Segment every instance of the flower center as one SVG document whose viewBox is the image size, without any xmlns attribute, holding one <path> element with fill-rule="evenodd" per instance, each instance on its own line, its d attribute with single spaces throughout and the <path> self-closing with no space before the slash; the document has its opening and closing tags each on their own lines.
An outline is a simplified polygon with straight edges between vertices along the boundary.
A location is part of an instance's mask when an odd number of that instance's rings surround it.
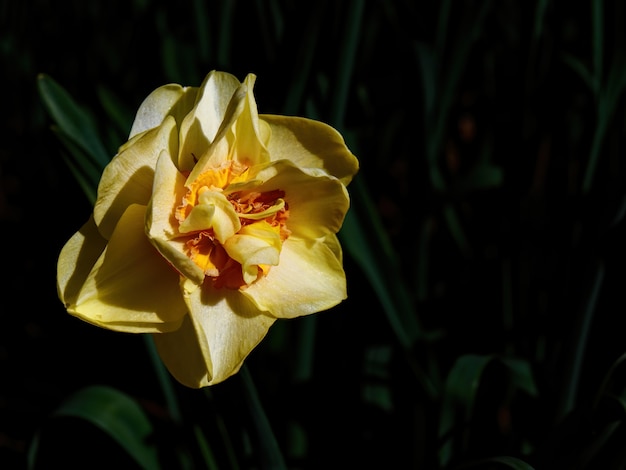
<svg viewBox="0 0 626 470">
<path fill-rule="evenodd" d="M 291 234 L 286 225 L 289 215 L 284 191 L 279 189 L 261 191 L 249 184 L 248 169 L 233 162 L 218 168 L 207 170 L 191 183 L 176 212 L 180 236 L 185 238 L 185 252 L 218 288 L 224 287 L 236 289 L 244 287 L 266 275 L 272 265 L 277 265 L 282 244 Z"/>
</svg>

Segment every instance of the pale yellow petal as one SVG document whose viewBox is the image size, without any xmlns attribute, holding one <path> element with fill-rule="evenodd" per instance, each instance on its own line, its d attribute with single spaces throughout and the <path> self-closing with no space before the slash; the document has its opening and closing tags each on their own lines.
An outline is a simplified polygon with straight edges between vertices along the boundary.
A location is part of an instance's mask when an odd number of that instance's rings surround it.
<svg viewBox="0 0 626 470">
<path fill-rule="evenodd" d="M 289 211 L 289 217 L 287 221 L 287 228 L 297 237 L 313 239 L 323 237 L 330 233 L 337 233 L 341 227 L 346 213 L 349 207 L 349 197 L 345 186 L 337 179 L 326 174 L 322 171 L 318 171 L 318 177 L 306 173 L 288 161 L 278 161 L 251 176 L 256 179 L 264 182 L 254 189 L 261 192 L 279 189 L 285 192 L 284 198 L 288 205 Z"/>
<path fill-rule="evenodd" d="M 307 243 L 303 240 L 290 238 L 283 243 L 279 265 L 272 267 L 267 275 L 241 291 L 255 303 L 260 310 L 265 311 L 279 318 L 290 318 L 313 313 L 331 308 L 346 298 L 346 281 L 341 260 L 337 255 L 338 244 L 334 235 L 329 235 L 326 243 L 319 242 Z"/>
<path fill-rule="evenodd" d="M 119 219 L 129 205 L 134 204 L 148 205 L 152 194 L 154 171 L 160 152 L 166 149 L 171 155 L 176 153 L 177 139 L 175 122 L 172 117 L 167 117 L 162 125 L 145 133 L 131 146 L 127 147 L 110 162 L 104 170 L 98 188 L 98 197 L 94 209 L 94 219 L 103 237 L 109 239 Z"/>
<path fill-rule="evenodd" d="M 343 138 L 335 129 L 324 123 L 304 118 L 272 115 L 260 115 L 260 119 L 266 121 L 271 127 L 271 137 L 267 147 L 272 161 L 284 159 L 290 160 L 302 168 L 319 168 L 338 178 L 347 185 L 358 170 L 358 161 L 346 146 Z"/>
<path fill-rule="evenodd" d="M 131 204 L 121 217 L 105 249 L 85 281 L 73 307 L 67 311 L 91 323 L 113 330 L 138 333 L 170 331 L 178 328 L 187 310 L 179 285 L 179 275 L 149 242 L 144 230 L 145 207 Z"/>
<path fill-rule="evenodd" d="M 233 94 L 224 115 L 220 126 L 213 140 L 199 159 L 191 171 L 186 182 L 187 185 L 196 180 L 202 173 L 211 168 L 217 168 L 221 166 L 232 159 L 233 146 L 235 138 L 233 128 L 237 120 L 244 110 L 246 105 L 247 89 L 246 84 L 241 84 Z M 179 161 L 179 168 L 184 169 L 189 169 L 182 159 L 183 155 Z"/>
<path fill-rule="evenodd" d="M 175 238 L 179 235 L 178 230 L 178 222 L 175 216 L 176 207 L 180 204 L 186 191 L 184 184 L 185 178 L 178 170 L 172 161 L 171 157 L 167 151 L 163 151 L 157 162 L 154 178 L 153 194 L 147 209 L 146 226 L 146 232 L 153 244 L 166 259 L 184 276 L 199 284 L 204 280 L 204 273 L 187 255 L 185 251 L 184 242 Z"/>
<path fill-rule="evenodd" d="M 179 167 L 184 170 L 190 170 L 195 165 L 195 161 L 201 158 L 215 139 L 224 118 L 227 113 L 227 109 L 233 95 L 241 85 L 236 77 L 228 73 L 213 71 L 208 74 L 198 92 L 195 106 L 182 122 L 180 130 L 181 141 L 180 154 L 178 160 Z"/>
<path fill-rule="evenodd" d="M 143 132 L 161 125 L 167 116 L 170 115 L 174 117 L 177 124 L 180 125 L 184 116 L 192 109 L 198 88 L 189 87 L 183 87 L 177 84 L 170 84 L 160 87 L 155 90 L 143 101 L 138 110 L 129 135 L 129 140 L 135 136 Z"/>
<path fill-rule="evenodd" d="M 236 290 L 224 289 L 217 290 L 211 287 L 211 282 L 207 281 L 201 288 L 189 293 L 187 299 L 190 311 L 189 320 L 185 320 L 180 330 L 155 336 L 155 340 L 159 353 L 172 375 L 184 385 L 196 388 L 219 383 L 237 372 L 245 359 L 256 345 L 263 339 L 275 319 L 261 312 Z"/>
<path fill-rule="evenodd" d="M 212 228 L 216 238 L 220 243 L 224 243 L 226 239 L 232 236 L 242 227 L 238 216 L 232 205 L 221 192 L 207 190 L 200 194 L 199 200 L 199 204 L 194 207 L 187 218 L 180 224 L 179 231 L 183 233 L 195 232 Z"/>
<path fill-rule="evenodd" d="M 271 227 L 267 222 L 263 221 L 244 226 L 237 234 L 229 238 L 224 244 L 224 248 L 230 257 L 241 264 L 244 281 L 248 284 L 252 282 L 258 277 L 258 265 L 269 265 L 274 266 L 279 263 L 281 246 L 281 241 L 278 232 Z"/>
<path fill-rule="evenodd" d="M 201 329 L 199 335 L 190 315 L 186 315 L 180 327 L 176 330 L 168 333 L 154 334 L 153 338 L 160 357 L 167 368 L 174 378 L 187 387 L 198 388 L 209 385 L 212 375 L 212 367 L 207 340 Z"/>
<path fill-rule="evenodd" d="M 74 234 L 61 250 L 57 264 L 57 287 L 59 298 L 65 304 L 66 308 L 73 308 L 79 293 L 87 277 L 106 246 L 106 241 L 100 234 L 91 216 L 78 232 Z"/>
<path fill-rule="evenodd" d="M 244 81 L 247 90 L 244 108 L 235 125 L 235 145 L 233 158 L 248 167 L 269 162 L 270 158 L 263 140 L 268 132 L 267 127 L 262 130 L 259 125 L 258 112 L 253 92 L 253 88 L 256 78 L 253 74 L 249 74 Z"/>
</svg>

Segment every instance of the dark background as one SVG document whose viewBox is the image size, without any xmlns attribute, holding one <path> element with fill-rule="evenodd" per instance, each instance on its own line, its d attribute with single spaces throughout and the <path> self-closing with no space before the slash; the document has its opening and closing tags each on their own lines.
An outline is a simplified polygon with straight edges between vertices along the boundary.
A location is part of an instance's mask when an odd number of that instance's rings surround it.
<svg viewBox="0 0 626 470">
<path fill-rule="evenodd" d="M 536 395 L 513 392 L 497 367 L 481 378 L 481 396 L 473 410 L 470 436 L 456 448 L 452 464 L 498 455 L 513 455 L 541 468 L 622 468 L 624 457 L 608 441 L 576 466 L 567 460 L 573 449 L 586 449 L 608 422 L 617 424 L 616 439 L 623 437 L 623 413 L 612 410 L 609 417 L 593 415 L 591 404 L 604 376 L 626 350 L 621 324 L 624 311 L 625 112 L 623 98 L 626 10 L 621 2 L 602 2 L 601 23 L 593 27 L 593 2 L 544 1 L 364 2 L 344 113 L 337 122 L 336 87 L 345 72 L 349 24 L 361 2 L 237 1 L 11 1 L 0 0 L 0 225 L 3 270 L 0 315 L 0 468 L 23 468 L 34 433 L 41 431 L 41 466 L 54 461 L 65 467 L 125 462 L 129 459 L 107 437 L 79 420 L 52 420 L 51 413 L 73 392 L 94 383 L 114 386 L 133 397 L 147 410 L 164 448 L 182 445 L 190 436 L 190 430 L 173 427 L 142 338 L 98 329 L 67 315 L 55 292 L 55 264 L 60 248 L 88 217 L 92 208 L 62 159 L 62 150 L 37 92 L 37 74 L 47 73 L 92 113 L 111 156 L 125 140 L 136 108 L 152 89 L 169 82 L 197 86 L 211 69 L 227 70 L 242 80 L 249 71 L 257 75 L 255 94 L 260 113 L 290 113 L 315 117 L 338 126 L 360 161 L 359 183 L 372 204 L 369 208 L 352 188 L 353 208 L 361 218 L 376 256 L 390 261 L 370 222 L 378 221 L 398 260 L 395 272 L 406 284 L 414 314 L 431 335 L 403 348 L 359 260 L 346 250 L 349 300 L 329 312 L 276 325 L 247 363 L 289 468 L 362 467 L 437 468 L 437 414 L 444 393 L 428 398 L 413 369 L 436 364 L 441 384 L 458 357 L 467 354 L 509 355 L 529 363 Z M 217 461 L 228 463 L 227 448 L 235 449 L 241 468 L 259 468 L 260 457 L 237 375 L 203 394 L 177 387 L 189 423 L 198 423 L 215 444 Z M 591 187 L 583 189 L 598 123 L 606 122 Z M 435 88 L 456 76 L 447 98 L 424 82 L 426 58 L 439 65 Z M 314 342 L 312 363 L 296 352 L 311 338 Z M 102 105 L 108 100 L 116 102 L 116 120 Z M 227 446 L 217 423 L 224 423 L 232 442 Z M 598 106 L 605 91 L 614 112 Z M 450 20 L 438 24 L 447 4 Z M 449 222 L 450 209 L 457 215 L 458 227 Z M 598 80 L 585 80 L 582 67 Z M 616 466 L 592 467 L 610 460 Z M 434 167 L 444 184 L 432 178 Z"/>
</svg>

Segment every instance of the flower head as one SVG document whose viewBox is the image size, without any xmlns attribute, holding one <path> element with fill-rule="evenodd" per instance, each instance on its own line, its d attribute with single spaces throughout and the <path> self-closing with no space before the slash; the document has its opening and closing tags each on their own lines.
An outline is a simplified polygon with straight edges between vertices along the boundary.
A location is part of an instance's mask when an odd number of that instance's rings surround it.
<svg viewBox="0 0 626 470">
<path fill-rule="evenodd" d="M 341 249 L 336 236 L 350 204 L 346 187 L 358 169 L 358 163 L 337 131 L 325 124 L 303 118 L 258 114 L 253 92 L 255 75 L 248 75 L 243 83 L 229 73 L 211 72 L 199 88 L 166 85 L 152 92 L 139 108 L 129 138 L 103 172 L 92 217 L 64 246 L 58 260 L 58 294 L 71 314 L 101 327 L 124 332 L 153 333 L 159 354 L 174 377 L 187 386 L 199 387 L 218 383 L 237 372 L 246 356 L 261 341 L 276 318 L 291 318 L 332 308 L 347 296 Z"/>
</svg>

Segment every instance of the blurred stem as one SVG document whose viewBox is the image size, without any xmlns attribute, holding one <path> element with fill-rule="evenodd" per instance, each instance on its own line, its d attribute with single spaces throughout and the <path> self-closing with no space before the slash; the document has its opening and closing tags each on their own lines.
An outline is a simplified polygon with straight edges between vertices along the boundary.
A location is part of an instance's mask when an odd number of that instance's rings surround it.
<svg viewBox="0 0 626 470">
<path fill-rule="evenodd" d="M 231 44 L 232 34 L 235 30 L 232 26 L 232 21 L 235 3 L 235 0 L 226 0 L 220 2 L 221 10 L 221 14 L 219 20 L 219 35 L 217 57 L 217 63 L 222 70 L 227 70 L 230 68 Z"/>
<path fill-rule="evenodd" d="M 140 336 L 142 336 L 152 363 L 164 396 L 168 410 L 173 421 L 178 425 L 182 425 L 182 415 L 176 394 L 173 385 L 172 381 L 159 356 L 152 336 L 148 334 L 145 334 Z"/>
<path fill-rule="evenodd" d="M 341 129 L 343 126 L 347 104 L 348 92 L 353 72 L 355 58 L 361 26 L 364 7 L 364 0 L 352 0 L 349 9 L 348 22 L 345 29 L 346 33 L 339 56 L 337 76 L 337 81 L 335 84 L 335 92 L 330 114 L 331 124 Z"/>
<path fill-rule="evenodd" d="M 608 120 L 603 114 L 598 116 L 599 121 L 594 133 L 590 155 L 584 175 L 584 179 L 582 189 L 583 194 L 587 194 L 590 190 L 592 185 L 596 167 L 608 125 Z"/>
<path fill-rule="evenodd" d="M 591 15 L 592 20 L 593 60 L 593 66 L 594 83 L 596 87 L 594 91 L 597 97 L 600 87 L 600 85 L 603 81 L 603 37 L 604 33 L 603 22 L 603 14 L 604 16 L 603 6 L 604 2 L 600 1 L 592 1 L 591 6 L 592 10 Z"/>
<path fill-rule="evenodd" d="M 246 364 L 243 364 L 239 373 L 243 382 L 246 396 L 246 400 L 249 406 L 258 437 L 262 445 L 262 449 L 261 456 L 263 460 L 262 464 L 262 468 L 274 470 L 286 469 L 287 468 L 277 442 L 260 400 L 255 386 Z"/>
<path fill-rule="evenodd" d="M 437 26 L 437 33 L 435 46 L 438 57 L 442 57 L 444 53 L 445 47 L 445 42 L 447 35 L 447 29 L 450 9 L 451 1 L 449 0 L 443 0 L 440 7 Z"/>
<path fill-rule="evenodd" d="M 239 468 L 237 458 L 232 441 L 229 434 L 222 417 L 219 413 L 215 413 L 214 420 L 223 441 L 223 449 L 226 453 L 228 459 L 229 469 L 234 470 L 238 470 Z M 206 399 L 213 402 L 213 395 L 210 387 L 204 387 L 203 390 Z"/>
<path fill-rule="evenodd" d="M 291 85 L 287 96 L 287 100 L 283 108 L 283 114 L 292 115 L 296 114 L 303 100 L 304 91 L 309 77 L 315 49 L 320 30 L 319 25 L 323 15 L 327 2 L 325 1 L 319 1 L 315 3 L 315 9 L 310 18 L 298 53 L 295 58 L 294 70 L 295 74 L 291 81 Z"/>
<path fill-rule="evenodd" d="M 152 335 L 148 334 L 143 334 L 142 336 L 151 361 L 166 402 L 167 407 L 171 418 L 177 428 L 183 427 L 183 420 L 181 411 L 172 380 L 161 359 L 156 348 Z M 192 463 L 188 454 L 181 449 L 177 453 L 182 469 L 189 469 L 193 467 Z M 197 441 L 198 444 L 202 450 L 202 442 Z"/>
<path fill-rule="evenodd" d="M 604 266 L 601 260 L 596 260 L 592 268 L 591 283 L 588 290 L 586 301 L 581 312 L 579 312 L 576 323 L 572 332 L 571 343 L 571 359 L 568 367 L 563 385 L 562 398 L 559 402 L 560 409 L 558 411 L 557 419 L 562 419 L 574 408 L 578 391 L 583 360 L 588 336 L 599 293 L 604 279 Z"/>
</svg>

